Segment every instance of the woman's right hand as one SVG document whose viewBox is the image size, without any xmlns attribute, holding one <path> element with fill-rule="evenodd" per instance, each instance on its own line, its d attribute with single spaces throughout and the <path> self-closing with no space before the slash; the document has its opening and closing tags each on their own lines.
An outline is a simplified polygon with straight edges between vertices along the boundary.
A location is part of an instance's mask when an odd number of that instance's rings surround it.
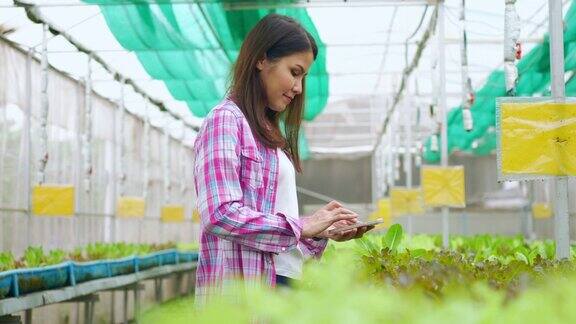
<svg viewBox="0 0 576 324">
<path fill-rule="evenodd" d="M 357 214 L 345 208 L 343 208 L 341 204 L 336 201 L 332 201 L 310 216 L 302 218 L 303 227 L 302 230 L 301 237 L 306 238 L 311 238 L 316 236 L 324 231 L 334 223 L 343 220 L 347 220 L 356 221 L 358 216 Z"/>
</svg>

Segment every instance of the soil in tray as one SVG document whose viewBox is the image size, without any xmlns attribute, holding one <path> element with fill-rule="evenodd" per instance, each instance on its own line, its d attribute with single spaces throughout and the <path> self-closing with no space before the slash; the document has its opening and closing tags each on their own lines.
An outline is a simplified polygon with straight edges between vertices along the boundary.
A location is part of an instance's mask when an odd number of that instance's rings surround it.
<svg viewBox="0 0 576 324">
<path fill-rule="evenodd" d="M 26 294 L 32 292 L 43 290 L 54 289 L 58 288 L 63 287 L 70 284 L 69 277 L 68 273 L 60 272 L 56 274 L 54 273 L 48 274 L 44 273 L 34 274 L 30 273 L 28 274 L 22 274 L 18 275 L 18 280 L 19 290 L 20 294 Z"/>
<path fill-rule="evenodd" d="M 77 282 L 82 282 L 99 279 L 107 277 L 106 275 L 97 274 L 87 273 L 86 273 L 81 276 L 81 277 L 77 275 L 76 283 Z"/>
<path fill-rule="evenodd" d="M 74 269 L 75 277 L 77 283 L 82 282 L 104 278 L 108 277 L 109 275 L 108 269 L 108 265 L 103 263 L 97 264 L 77 264 Z"/>
<path fill-rule="evenodd" d="M 4 298 L 5 297 L 9 294 L 10 288 L 8 287 L 6 288 L 0 288 L 0 299 Z"/>
<path fill-rule="evenodd" d="M 151 262 L 149 263 L 140 263 L 139 265 L 139 269 L 140 271 L 150 269 L 159 266 L 159 263 L 157 262 Z"/>
<path fill-rule="evenodd" d="M 12 284 L 12 278 L 9 278 L 12 276 L 3 276 L 5 277 L 0 277 L 0 299 L 1 299 L 7 296 L 10 292 L 10 291 Z"/>
<path fill-rule="evenodd" d="M 133 273 L 135 270 L 134 264 L 128 264 L 130 265 L 116 266 L 112 266 L 112 275 L 119 275 Z"/>
<path fill-rule="evenodd" d="M 39 276 L 28 276 L 30 277 L 22 278 L 18 278 L 18 282 L 20 293 L 24 293 L 36 291 L 45 289 L 49 288 L 44 283 L 43 279 Z"/>
</svg>

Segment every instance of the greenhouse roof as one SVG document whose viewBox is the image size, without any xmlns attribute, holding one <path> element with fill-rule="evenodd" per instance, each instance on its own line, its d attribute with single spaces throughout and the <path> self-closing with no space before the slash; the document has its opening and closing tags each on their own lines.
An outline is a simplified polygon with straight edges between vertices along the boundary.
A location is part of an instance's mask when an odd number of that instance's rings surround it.
<svg viewBox="0 0 576 324">
<path fill-rule="evenodd" d="M 262 16 L 273 11 L 297 17 L 316 37 L 322 45 L 320 57 L 314 65 L 308 90 L 305 132 L 310 151 L 318 157 L 336 155 L 355 156 L 371 152 L 379 131 L 399 86 L 406 61 L 411 61 L 434 13 L 433 1 L 414 0 L 408 1 L 333 0 L 301 1 L 225 1 L 159 0 L 155 1 L 101 0 L 78 1 L 72 0 L 27 0 L 47 21 L 64 31 L 104 60 L 111 67 L 131 79 L 152 98 L 161 101 L 168 110 L 192 126 L 200 125 L 205 114 L 223 94 L 227 71 L 247 30 Z M 499 76 L 492 72 L 501 68 L 503 59 L 504 0 L 467 1 L 466 8 L 469 71 L 474 89 L 480 89 L 488 81 Z M 397 110 L 418 106 L 420 110 L 414 130 L 417 138 L 422 141 L 435 130 L 435 125 L 426 111 L 434 96 L 431 79 L 431 68 L 437 51 L 433 37 L 427 44 L 408 84 Z M 447 107 L 458 107 L 461 100 L 460 37 L 459 14 L 461 0 L 447 0 L 446 5 L 446 71 Z M 42 28 L 27 17 L 24 9 L 7 0 L 0 0 L 0 24 L 6 29 L 15 29 L 5 37 L 27 48 L 34 47 L 39 51 L 42 41 Z M 542 42 L 547 29 L 547 0 L 520 1 L 516 6 L 522 21 L 520 40 L 525 54 Z M 63 37 L 50 35 L 48 46 L 50 64 L 79 79 L 85 76 L 87 69 L 87 55 L 80 52 Z M 115 101 L 120 95 L 120 83 L 100 65 L 92 63 L 94 90 Z M 131 112 L 143 114 L 143 96 L 128 88 L 125 103 Z M 158 112 L 151 118 L 156 125 L 166 125 L 166 115 Z M 182 123 L 173 123 L 174 133 L 181 132 Z M 189 130 L 184 140 L 191 142 L 195 134 Z M 396 127 L 400 140 L 406 128 Z M 565 1 L 565 13 L 572 1 Z"/>
</svg>

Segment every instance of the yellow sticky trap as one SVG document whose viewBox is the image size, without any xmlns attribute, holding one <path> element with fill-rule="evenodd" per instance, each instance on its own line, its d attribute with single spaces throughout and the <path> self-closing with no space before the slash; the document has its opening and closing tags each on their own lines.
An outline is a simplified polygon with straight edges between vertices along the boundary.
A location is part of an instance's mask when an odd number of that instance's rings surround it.
<svg viewBox="0 0 576 324">
<path fill-rule="evenodd" d="M 537 219 L 547 219 L 552 217 L 552 212 L 550 207 L 549 204 L 545 203 L 533 203 L 532 206 L 532 213 L 534 218 Z"/>
<path fill-rule="evenodd" d="M 179 223 L 184 221 L 184 207 L 181 205 L 166 205 L 162 207 L 161 214 L 161 218 L 162 222 L 171 223 Z"/>
<path fill-rule="evenodd" d="M 197 208 L 194 208 L 192 215 L 192 222 L 196 224 L 199 224 L 200 222 L 200 214 Z"/>
<path fill-rule="evenodd" d="M 40 186 L 34 186 L 32 190 L 32 211 L 35 216 L 73 216 L 75 206 L 74 201 L 75 193 L 74 186 L 68 185 L 44 185 Z"/>
<path fill-rule="evenodd" d="M 123 197 L 119 197 L 117 205 L 117 215 L 120 217 L 130 218 L 135 217 L 144 217 L 145 213 L 145 208 L 146 204 L 144 199 L 140 197 L 132 197 L 127 196 Z"/>
<path fill-rule="evenodd" d="M 500 125 L 501 129 L 500 150 L 501 172 L 503 177 L 514 175 L 571 176 L 576 175 L 576 123 L 576 104 L 572 103 L 507 103 L 503 102 L 500 106 Z"/>
<path fill-rule="evenodd" d="M 392 216 L 416 215 L 423 214 L 424 212 L 421 190 L 419 188 L 415 189 L 401 188 L 398 187 L 390 189 L 390 193 Z"/>
<path fill-rule="evenodd" d="M 421 183 L 424 199 L 424 205 L 432 207 L 465 207 L 465 191 L 464 166 L 447 167 L 423 166 L 421 173 Z"/>
<path fill-rule="evenodd" d="M 376 226 L 376 229 L 385 228 L 389 228 L 392 223 L 391 204 L 390 199 L 386 198 L 379 200 L 377 204 L 377 209 L 369 215 L 369 220 L 375 220 L 381 218 L 384 222 L 381 224 Z"/>
</svg>

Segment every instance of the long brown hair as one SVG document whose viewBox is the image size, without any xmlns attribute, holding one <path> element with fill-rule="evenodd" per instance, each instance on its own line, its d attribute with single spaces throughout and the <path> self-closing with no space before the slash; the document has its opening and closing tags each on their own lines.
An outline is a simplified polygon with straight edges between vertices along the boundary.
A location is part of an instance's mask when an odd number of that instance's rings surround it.
<svg viewBox="0 0 576 324">
<path fill-rule="evenodd" d="M 297 171 L 302 172 L 298 148 L 298 138 L 303 115 L 305 92 L 305 77 L 302 82 L 302 93 L 296 96 L 281 114 L 266 107 L 266 96 L 263 84 L 256 67 L 258 61 L 265 58 L 270 61 L 278 60 L 283 57 L 302 52 L 311 51 L 315 60 L 318 53 L 318 48 L 314 39 L 298 22 L 289 17 L 276 14 L 269 14 L 259 21 L 255 27 L 249 32 L 242 45 L 236 62 L 233 69 L 230 91 L 231 97 L 243 112 L 255 137 L 265 145 L 274 148 L 280 147 L 288 152 Z M 284 129 L 286 137 L 282 135 L 279 124 L 282 116 L 284 119 L 285 125 Z"/>
</svg>

